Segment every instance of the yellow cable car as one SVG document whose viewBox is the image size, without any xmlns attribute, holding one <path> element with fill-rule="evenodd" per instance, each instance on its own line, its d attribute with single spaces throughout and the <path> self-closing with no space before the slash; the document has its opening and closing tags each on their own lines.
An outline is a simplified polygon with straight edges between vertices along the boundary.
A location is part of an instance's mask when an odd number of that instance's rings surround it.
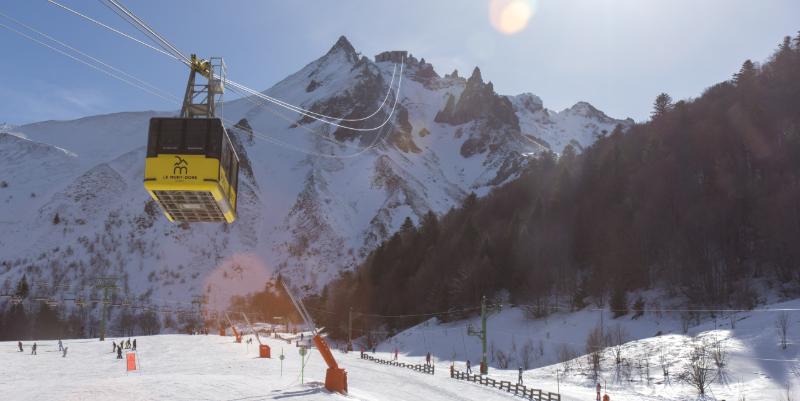
<svg viewBox="0 0 800 401">
<path fill-rule="evenodd" d="M 157 117 L 150 119 L 145 167 L 144 186 L 150 195 L 160 206 L 169 220 L 175 222 L 223 222 L 232 223 L 236 217 L 239 160 L 220 118 L 216 118 L 216 103 L 221 102 L 224 88 L 225 65 L 221 58 L 211 58 L 209 62 L 191 55 L 191 69 L 180 118 Z M 196 84 L 197 72 L 208 80 L 205 84 Z"/>
<path fill-rule="evenodd" d="M 168 219 L 174 222 L 223 222 L 232 223 L 236 217 L 239 160 L 220 118 L 152 118 L 150 122 L 145 169 L 144 186 L 155 201 L 159 203 Z"/>
</svg>

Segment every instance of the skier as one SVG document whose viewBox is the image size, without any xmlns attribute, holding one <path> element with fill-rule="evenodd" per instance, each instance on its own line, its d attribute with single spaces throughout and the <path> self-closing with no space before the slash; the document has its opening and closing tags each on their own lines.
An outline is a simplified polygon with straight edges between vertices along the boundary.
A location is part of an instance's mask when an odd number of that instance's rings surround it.
<svg viewBox="0 0 800 401">
<path fill-rule="evenodd" d="M 394 360 L 397 361 L 398 359 L 398 350 L 399 349 L 395 348 L 394 356 Z"/>
<path fill-rule="evenodd" d="M 63 344 L 61 339 L 59 339 L 58 342 L 58 347 L 59 351 L 63 351 Z"/>
<path fill-rule="evenodd" d="M 120 346 L 121 347 L 117 347 L 117 359 L 123 359 L 122 354 L 122 347 Z"/>
<path fill-rule="evenodd" d="M 37 344 L 35 341 L 32 346 L 32 350 L 31 355 L 37 355 Z"/>
<path fill-rule="evenodd" d="M 596 386 L 596 401 L 601 401 L 601 386 L 599 382 L 598 382 Z"/>
<path fill-rule="evenodd" d="M 467 360 L 466 363 L 466 372 L 467 374 L 471 374 L 472 373 L 471 368 L 471 364 L 470 360 Z"/>
<path fill-rule="evenodd" d="M 67 351 L 68 347 L 64 347 L 63 350 L 62 358 L 65 358 L 67 354 Z"/>
<path fill-rule="evenodd" d="M 18 344 L 19 352 L 24 352 L 23 347 L 23 345 L 21 341 L 18 341 Z"/>
<path fill-rule="evenodd" d="M 426 365 L 429 366 L 430 366 L 431 362 L 431 353 L 429 352 L 427 352 L 426 359 Z"/>
<path fill-rule="evenodd" d="M 301 341 L 305 340 L 304 339 L 304 333 L 301 333 Z"/>
<path fill-rule="evenodd" d="M 132 343 L 132 350 L 134 350 L 134 352 L 137 348 L 136 339 L 134 339 Z"/>
<path fill-rule="evenodd" d="M 523 385 L 523 369 L 524 368 L 520 367 L 518 369 L 518 385 Z"/>
<path fill-rule="evenodd" d="M 116 352 L 117 350 L 117 346 L 115 342 L 116 341 L 112 341 L 112 344 L 113 348 L 112 353 Z"/>
<path fill-rule="evenodd" d="M 128 338 L 126 344 L 125 348 L 128 349 L 132 348 L 131 347 L 131 342 L 130 338 Z"/>
</svg>

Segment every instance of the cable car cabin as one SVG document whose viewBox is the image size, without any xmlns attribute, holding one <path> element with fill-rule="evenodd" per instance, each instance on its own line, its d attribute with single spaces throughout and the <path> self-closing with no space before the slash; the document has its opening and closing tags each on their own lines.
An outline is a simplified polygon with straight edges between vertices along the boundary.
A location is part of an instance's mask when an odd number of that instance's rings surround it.
<svg viewBox="0 0 800 401">
<path fill-rule="evenodd" d="M 236 217 L 239 160 L 220 118 L 163 118 L 157 117 L 150 120 L 145 168 L 144 186 L 151 196 L 161 207 L 169 220 L 175 222 L 223 222 L 232 223 Z"/>
</svg>

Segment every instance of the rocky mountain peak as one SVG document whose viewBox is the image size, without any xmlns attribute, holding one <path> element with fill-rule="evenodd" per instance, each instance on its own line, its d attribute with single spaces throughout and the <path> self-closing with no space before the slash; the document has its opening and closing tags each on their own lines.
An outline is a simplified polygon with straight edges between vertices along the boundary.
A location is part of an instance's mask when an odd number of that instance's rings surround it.
<svg viewBox="0 0 800 401">
<path fill-rule="evenodd" d="M 354 63 L 358 63 L 359 59 L 358 53 L 348 39 L 343 35 L 338 38 L 336 43 L 332 46 L 325 56 L 331 56 L 340 53 L 344 54 L 347 59 Z"/>
<path fill-rule="evenodd" d="M 479 67 L 476 66 L 467 82 L 468 85 L 474 85 L 483 84 L 482 76 Z"/>
</svg>

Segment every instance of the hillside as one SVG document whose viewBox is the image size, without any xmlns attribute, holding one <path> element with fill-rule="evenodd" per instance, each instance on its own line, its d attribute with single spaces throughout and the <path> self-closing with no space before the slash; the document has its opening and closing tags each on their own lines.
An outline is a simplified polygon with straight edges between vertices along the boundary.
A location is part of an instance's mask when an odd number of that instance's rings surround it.
<svg viewBox="0 0 800 401">
<path fill-rule="evenodd" d="M 579 155 L 569 146 L 558 158 L 546 153 L 528 163 L 521 177 L 497 188 L 485 197 L 467 197 L 461 205 L 440 217 L 431 214 L 418 224 L 410 221 L 372 253 L 356 272 L 344 274 L 315 301 L 330 314 L 319 316 L 339 336 L 350 305 L 362 305 L 364 314 L 389 315 L 435 313 L 475 306 L 483 295 L 496 300 L 537 305 L 543 313 L 552 305 L 580 310 L 588 305 L 609 306 L 620 316 L 646 301 L 627 296 L 630 291 L 646 289 L 662 290 L 667 300 L 680 301 L 684 307 L 707 310 L 713 308 L 752 308 L 771 296 L 796 297 L 800 288 L 800 208 L 800 108 L 800 40 L 793 44 L 788 37 L 771 59 L 760 66 L 747 60 L 732 80 L 712 86 L 696 99 L 672 103 L 668 95 L 659 96 L 651 121 L 609 133 Z M 403 328 L 420 321 L 412 317 L 403 320 L 374 318 L 364 328 Z"/>
<path fill-rule="evenodd" d="M 240 183 L 239 218 L 231 227 L 212 224 L 172 225 L 163 217 L 142 188 L 144 150 L 148 118 L 174 112 L 129 112 L 87 117 L 70 121 L 48 121 L 15 127 L 4 126 L 9 133 L 0 135 L 0 199 L 5 207 L 0 210 L 0 294 L 11 294 L 24 275 L 31 286 L 31 297 L 96 299 L 95 277 L 118 276 L 114 301 L 189 309 L 193 295 L 207 295 L 214 309 L 225 307 L 232 295 L 261 289 L 268 278 L 281 274 L 307 290 L 319 289 L 342 271 L 353 268 L 408 217 L 417 222 L 426 212 L 444 213 L 471 192 L 482 195 L 520 175 L 533 155 L 549 150 L 558 152 L 570 141 L 584 146 L 619 124 L 630 125 L 630 120 L 614 120 L 584 103 L 559 112 L 549 111 L 533 94 L 508 97 L 496 93 L 477 68 L 465 79 L 455 72 L 442 77 L 423 59 L 407 56 L 400 78 L 399 52 L 388 52 L 371 59 L 358 53 L 344 36 L 328 52 L 263 93 L 320 113 L 356 119 L 380 109 L 373 117 L 354 124 L 371 128 L 388 117 L 401 77 L 397 110 L 381 131 L 359 132 L 329 127 L 250 97 L 225 103 L 223 117 L 232 134 L 244 166 Z"/>
</svg>

